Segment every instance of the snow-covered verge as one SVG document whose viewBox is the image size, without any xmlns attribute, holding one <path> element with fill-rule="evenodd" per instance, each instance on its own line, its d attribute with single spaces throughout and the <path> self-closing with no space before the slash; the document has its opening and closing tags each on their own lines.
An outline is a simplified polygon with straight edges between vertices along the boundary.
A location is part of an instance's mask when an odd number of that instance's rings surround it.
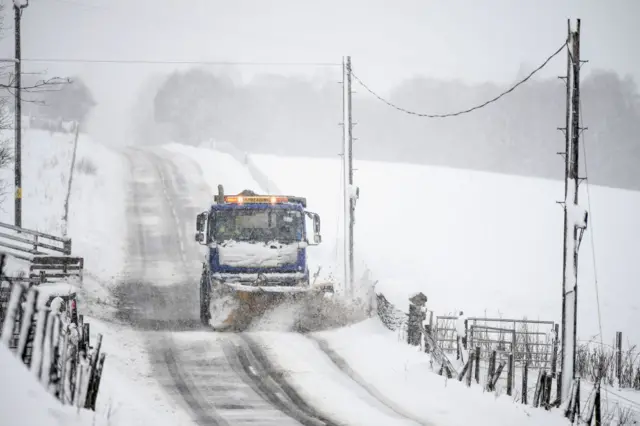
<svg viewBox="0 0 640 426">
<path fill-rule="evenodd" d="M 71 196 L 69 202 L 68 236 L 72 238 L 72 253 L 84 257 L 85 275 L 84 279 L 85 291 L 80 295 L 95 300 L 109 299 L 108 291 L 102 286 L 113 283 L 123 268 L 127 241 L 125 214 L 125 182 L 127 169 L 119 154 L 95 142 L 87 134 L 80 134 L 78 144 Z M 59 236 L 63 234 L 63 216 L 75 135 L 48 132 L 39 130 L 26 130 L 23 135 L 22 156 L 23 210 L 22 223 L 23 227 Z M 4 195 L 0 209 L 0 221 L 14 223 L 13 197 L 13 166 L 0 171 L 0 179 L 4 186 Z"/>
<path fill-rule="evenodd" d="M 0 385 L 0 425 L 49 426 L 73 426 L 114 425 L 107 416 L 86 410 L 63 405 L 49 393 L 27 368 L 23 363 L 19 362 L 4 344 L 0 343 Z"/>
<path fill-rule="evenodd" d="M 484 392 L 480 385 L 467 388 L 465 384 L 436 374 L 432 369 L 429 357 L 404 343 L 398 342 L 394 333 L 390 332 L 375 318 L 340 330 L 317 333 L 318 337 L 333 351 L 349 365 L 353 372 L 362 378 L 372 388 L 380 392 L 406 411 L 439 426 L 469 424 L 507 425 L 544 425 L 567 424 L 559 411 L 549 412 L 514 403 L 511 397 Z"/>
<path fill-rule="evenodd" d="M 428 295 L 428 308 L 442 315 L 463 310 L 468 316 L 496 315 L 560 321 L 563 244 L 563 210 L 556 202 L 564 197 L 563 182 L 439 167 L 356 160 L 354 180 L 361 190 L 356 206 L 355 242 L 357 277 L 361 275 L 363 265 L 371 269 L 373 278 L 380 281 L 376 288 L 397 306 L 406 311 L 410 294 L 420 290 Z M 605 343 L 613 343 L 615 331 L 620 331 L 632 343 L 640 343 L 640 330 L 632 325 L 639 319 L 640 301 L 636 279 L 640 274 L 640 265 L 634 257 L 636 241 L 640 238 L 640 226 L 636 213 L 640 208 L 640 193 L 590 185 L 590 205 L 587 197 L 586 184 L 581 184 L 580 205 L 589 209 L 589 223 L 580 248 L 578 330 L 579 338 L 587 340 L 598 334 L 592 244 L 594 240 Z M 251 160 L 273 180 L 283 192 L 307 197 L 309 209 L 321 214 L 323 241 L 310 255 L 310 259 L 341 271 L 342 247 L 341 163 L 338 159 L 284 158 L 268 155 L 250 155 Z"/>
<path fill-rule="evenodd" d="M 441 426 L 470 424 L 489 425 L 565 425 L 566 421 L 559 410 L 549 412 L 514 403 L 511 397 L 484 392 L 480 386 L 474 385 L 469 389 L 463 383 L 436 374 L 432 369 L 428 356 L 401 342 L 376 319 L 371 319 L 349 327 L 313 334 L 321 344 L 301 335 L 270 332 L 253 333 L 274 363 L 285 372 L 289 381 L 309 402 L 337 420 L 353 424 L 371 425 L 376 424 L 405 424 L 397 418 L 402 416 L 407 424 L 429 424 Z M 381 405 L 387 408 L 385 416 L 379 413 L 375 417 L 367 418 L 368 408 Z M 319 349 L 325 344 L 333 357 L 340 357 L 333 360 Z M 347 364 L 346 375 L 341 373 L 339 365 L 343 361 Z M 345 388 L 351 392 L 344 395 Z M 363 408 L 353 404 L 364 404 Z"/>
<path fill-rule="evenodd" d="M 146 343 L 137 332 L 127 327 L 91 318 L 91 338 L 94 339 L 99 332 L 103 335 L 103 350 L 108 354 L 104 367 L 96 408 L 97 413 L 108 413 L 113 426 L 152 424 L 156 426 L 187 425 L 195 424 L 185 411 L 169 398 L 156 376 L 153 366 L 150 361 Z"/>
</svg>

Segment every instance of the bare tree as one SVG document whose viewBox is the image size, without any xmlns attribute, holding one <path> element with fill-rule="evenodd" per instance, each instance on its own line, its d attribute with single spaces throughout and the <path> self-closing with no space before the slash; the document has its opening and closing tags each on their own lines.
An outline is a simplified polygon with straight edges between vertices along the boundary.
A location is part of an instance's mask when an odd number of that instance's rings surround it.
<svg viewBox="0 0 640 426">
<path fill-rule="evenodd" d="M 5 130 L 10 129 L 12 125 L 9 109 L 10 98 L 3 94 L 0 97 L 0 170 L 4 169 L 12 163 L 13 159 L 13 154 L 10 143 L 10 139 L 7 136 Z M 0 204 L 2 204 L 6 195 L 7 184 L 4 179 L 0 179 Z"/>
<path fill-rule="evenodd" d="M 0 65 L 0 170 L 9 166 L 13 161 L 13 151 L 11 147 L 11 138 L 6 131 L 13 129 L 14 119 L 11 114 L 13 110 L 16 86 L 15 75 L 13 72 L 13 65 L 10 61 L 6 61 Z M 36 94 L 49 91 L 59 90 L 70 81 L 66 78 L 55 77 L 40 79 L 28 84 L 21 86 L 22 92 L 26 94 Z M 5 36 L 5 23 L 4 19 L 5 5 L 0 3 L 0 38 Z M 7 182 L 0 178 L 0 205 L 4 200 L 7 189 Z M 33 98 L 27 96 L 22 99 L 25 102 L 40 102 L 37 97 Z"/>
</svg>

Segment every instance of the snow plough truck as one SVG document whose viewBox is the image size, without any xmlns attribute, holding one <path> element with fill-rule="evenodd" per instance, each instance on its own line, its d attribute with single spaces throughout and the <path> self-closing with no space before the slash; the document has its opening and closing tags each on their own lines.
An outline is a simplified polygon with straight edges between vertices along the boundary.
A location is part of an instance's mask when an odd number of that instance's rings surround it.
<svg viewBox="0 0 640 426">
<path fill-rule="evenodd" d="M 208 210 L 197 215 L 195 240 L 206 248 L 200 282 L 200 318 L 203 324 L 218 330 L 242 331 L 268 310 L 288 301 L 324 299 L 332 296 L 333 286 L 326 283 L 315 285 L 315 280 L 311 280 L 307 260 L 307 247 L 320 244 L 320 215 L 306 210 L 306 199 L 302 197 L 275 195 L 259 195 L 247 189 L 236 195 L 225 195 L 223 186 L 219 185 L 213 203 Z"/>
</svg>

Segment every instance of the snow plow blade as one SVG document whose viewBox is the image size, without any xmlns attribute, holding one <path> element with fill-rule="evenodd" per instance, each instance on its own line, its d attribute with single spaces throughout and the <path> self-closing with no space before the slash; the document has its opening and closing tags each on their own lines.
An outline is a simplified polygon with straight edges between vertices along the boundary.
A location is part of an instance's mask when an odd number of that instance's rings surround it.
<svg viewBox="0 0 640 426">
<path fill-rule="evenodd" d="M 264 316 L 268 311 L 273 310 L 282 305 L 291 305 L 298 304 L 302 306 L 310 305 L 315 306 L 321 305 L 323 300 L 331 297 L 333 290 L 332 285 L 310 287 L 300 291 L 279 292 L 275 291 L 234 291 L 226 297 L 226 310 L 216 308 L 218 314 L 222 314 L 222 318 L 218 317 L 218 321 L 211 319 L 210 324 L 215 331 L 223 331 L 238 332 L 246 330 L 250 325 Z"/>
</svg>

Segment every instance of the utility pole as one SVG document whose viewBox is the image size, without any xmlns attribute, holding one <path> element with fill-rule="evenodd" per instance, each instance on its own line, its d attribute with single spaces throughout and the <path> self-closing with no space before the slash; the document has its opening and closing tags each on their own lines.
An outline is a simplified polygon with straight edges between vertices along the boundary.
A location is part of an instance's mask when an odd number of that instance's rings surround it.
<svg viewBox="0 0 640 426">
<path fill-rule="evenodd" d="M 64 211 L 62 221 L 63 222 L 62 229 L 62 233 L 63 237 L 67 238 L 68 226 L 68 218 L 70 197 L 72 188 L 72 184 L 75 167 L 78 142 L 79 136 L 80 122 L 77 122 L 75 133 L 74 144 L 72 153 L 72 157 L 70 167 L 67 192 L 64 205 Z"/>
<path fill-rule="evenodd" d="M 565 159 L 564 238 L 563 273 L 562 342 L 561 377 L 559 382 L 560 396 L 560 401 L 564 401 L 568 398 L 575 375 L 575 361 L 577 318 L 577 287 L 578 265 L 578 251 L 583 232 L 586 227 L 587 213 L 579 207 L 579 184 L 581 180 L 579 173 L 579 142 L 582 130 L 580 126 L 580 68 L 582 64 L 580 57 L 580 19 L 578 19 L 576 30 L 572 31 L 569 21 L 569 45 L 567 73 L 567 107 L 565 137 L 566 150 L 563 154 Z M 568 264 L 571 259 L 572 265 Z"/>
<path fill-rule="evenodd" d="M 15 226 L 22 227 L 22 204 L 21 161 L 21 127 L 22 122 L 21 111 L 21 35 L 20 31 L 21 27 L 21 18 L 22 10 L 28 6 L 28 0 L 24 3 L 19 0 L 14 0 L 13 6 L 14 10 L 15 28 L 14 32 L 15 36 L 15 122 L 15 156 L 14 160 L 15 180 L 15 199 L 14 222 Z"/>
<path fill-rule="evenodd" d="M 353 159 L 352 150 L 353 146 L 352 129 L 351 96 L 351 59 L 349 55 L 343 58 L 343 125 L 344 135 L 343 139 L 344 183 L 345 249 L 345 275 L 344 280 L 345 294 L 349 296 L 353 296 L 354 254 L 353 233 L 354 227 L 355 189 L 353 185 Z"/>
</svg>

